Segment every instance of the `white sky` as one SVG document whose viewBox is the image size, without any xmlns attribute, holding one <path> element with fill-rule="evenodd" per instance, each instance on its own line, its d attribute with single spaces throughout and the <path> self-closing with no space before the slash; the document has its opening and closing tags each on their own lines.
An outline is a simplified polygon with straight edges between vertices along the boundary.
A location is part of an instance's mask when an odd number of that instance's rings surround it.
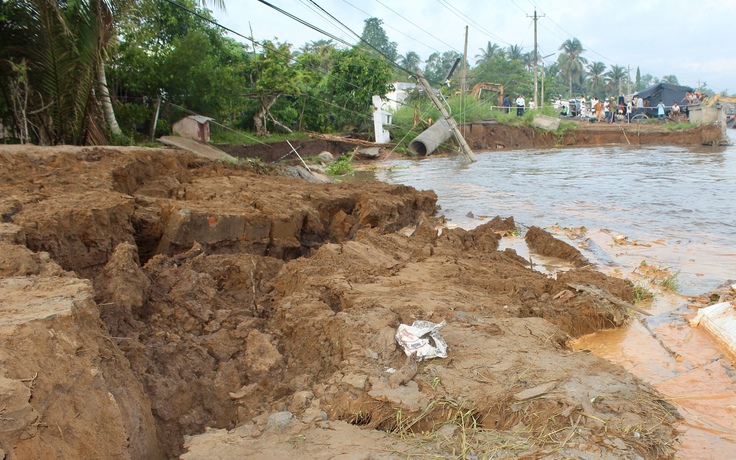
<svg viewBox="0 0 736 460">
<path fill-rule="evenodd" d="M 397 42 L 400 55 L 415 50 L 424 61 L 433 51 L 463 50 L 465 25 L 469 26 L 468 54 L 470 63 L 488 41 L 502 45 L 519 44 L 527 51 L 533 50 L 533 20 L 526 15 L 533 15 L 535 7 L 540 18 L 538 22 L 539 57 L 557 52 L 564 39 L 577 37 L 587 51 L 582 55 L 589 60 L 631 67 L 631 79 L 635 78 L 636 67 L 658 78 L 674 73 L 682 85 L 697 86 L 700 80 L 717 92 L 727 89 L 730 94 L 736 93 L 736 0 L 414 0 L 267 0 L 272 4 L 351 43 L 358 42 L 355 37 L 341 29 L 314 5 L 312 1 L 360 35 L 366 18 L 377 17 L 383 20 L 383 27 L 391 41 Z M 289 42 L 297 48 L 310 41 L 329 38 L 255 0 L 226 0 L 226 11 L 214 11 L 215 20 L 248 37 L 251 26 L 255 40 L 276 39 Z M 557 53 L 546 61 L 557 59 Z"/>
</svg>

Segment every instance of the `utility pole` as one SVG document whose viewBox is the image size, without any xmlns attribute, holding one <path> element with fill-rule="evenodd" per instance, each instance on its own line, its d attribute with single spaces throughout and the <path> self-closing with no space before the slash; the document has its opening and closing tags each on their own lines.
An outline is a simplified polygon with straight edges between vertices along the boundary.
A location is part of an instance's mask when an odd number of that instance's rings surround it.
<svg viewBox="0 0 736 460">
<path fill-rule="evenodd" d="M 534 21 L 534 42 L 533 61 L 534 83 L 534 97 L 533 99 L 536 107 L 540 107 L 538 100 L 538 65 L 537 28 L 537 24 L 538 18 L 544 17 L 546 15 L 538 16 L 535 8 L 533 16 L 526 15 L 528 17 L 532 17 Z"/>
<path fill-rule="evenodd" d="M 463 63 L 461 81 L 461 95 L 464 99 L 467 83 L 467 58 L 468 36 L 468 27 L 466 24 L 465 34 L 465 38 L 463 59 Z"/>
<path fill-rule="evenodd" d="M 447 122 L 456 140 L 460 146 L 461 151 L 468 161 L 473 162 L 477 161 L 474 154 L 458 129 L 456 121 L 450 115 L 435 94 L 433 90 L 421 72 L 418 76 L 419 83 L 424 87 L 425 91 L 431 100 L 438 109 L 443 117 Z"/>
<path fill-rule="evenodd" d="M 627 94 L 631 95 L 631 72 L 630 65 L 628 65 L 627 84 Z"/>
</svg>

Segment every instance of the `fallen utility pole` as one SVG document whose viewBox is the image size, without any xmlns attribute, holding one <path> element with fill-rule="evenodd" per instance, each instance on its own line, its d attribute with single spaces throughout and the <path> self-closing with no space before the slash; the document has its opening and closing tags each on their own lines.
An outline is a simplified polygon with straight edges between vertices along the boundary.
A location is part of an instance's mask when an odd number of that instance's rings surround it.
<svg viewBox="0 0 736 460">
<path fill-rule="evenodd" d="M 477 161 L 475 156 L 460 132 L 454 119 L 450 115 L 434 93 L 433 90 L 423 75 L 419 75 L 418 78 L 420 84 L 421 84 L 431 100 L 438 109 L 443 118 L 446 120 L 452 132 L 460 146 L 461 153 L 471 162 Z"/>
</svg>

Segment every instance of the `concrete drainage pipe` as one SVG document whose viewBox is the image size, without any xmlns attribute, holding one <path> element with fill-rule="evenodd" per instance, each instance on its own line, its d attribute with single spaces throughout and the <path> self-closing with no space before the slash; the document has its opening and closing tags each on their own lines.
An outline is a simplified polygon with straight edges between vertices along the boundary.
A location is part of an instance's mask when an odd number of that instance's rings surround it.
<svg viewBox="0 0 736 460">
<path fill-rule="evenodd" d="M 452 136 L 452 132 L 449 125 L 445 119 L 441 119 L 426 130 L 418 135 L 415 139 L 410 142 L 409 149 L 415 154 L 420 156 L 429 155 L 438 147 Z"/>
</svg>

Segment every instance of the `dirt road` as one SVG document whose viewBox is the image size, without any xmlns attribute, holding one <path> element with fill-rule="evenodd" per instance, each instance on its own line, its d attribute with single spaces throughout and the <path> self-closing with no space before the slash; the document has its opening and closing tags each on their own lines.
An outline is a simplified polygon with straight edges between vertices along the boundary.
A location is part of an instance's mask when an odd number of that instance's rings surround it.
<svg viewBox="0 0 736 460">
<path fill-rule="evenodd" d="M 0 147 L 0 357 L 3 363 L 4 410 L 0 419 L 0 449 L 10 458 L 265 458 L 401 458 L 433 455 L 437 458 L 670 458 L 676 450 L 676 412 L 650 387 L 606 360 L 567 347 L 567 340 L 595 330 L 623 324 L 632 312 L 620 303 L 633 300 L 631 283 L 601 274 L 581 261 L 579 254 L 540 231 L 534 235 L 538 250 L 567 258 L 576 267 L 553 278 L 530 268 L 513 250 L 498 251 L 500 238 L 515 227 L 512 220 L 496 219 L 472 231 L 444 229 L 438 236 L 434 193 L 378 183 L 316 185 L 292 178 L 260 175 L 244 166 L 214 162 L 172 150 L 136 149 Z M 397 326 L 417 320 L 448 323 L 440 332 L 448 345 L 448 358 L 419 362 L 413 380 L 395 387 L 388 382 L 391 372 L 406 361 L 394 338 Z M 574 289 L 570 285 L 595 285 L 605 296 Z M 410 236 L 398 230 L 416 224 Z"/>
</svg>

